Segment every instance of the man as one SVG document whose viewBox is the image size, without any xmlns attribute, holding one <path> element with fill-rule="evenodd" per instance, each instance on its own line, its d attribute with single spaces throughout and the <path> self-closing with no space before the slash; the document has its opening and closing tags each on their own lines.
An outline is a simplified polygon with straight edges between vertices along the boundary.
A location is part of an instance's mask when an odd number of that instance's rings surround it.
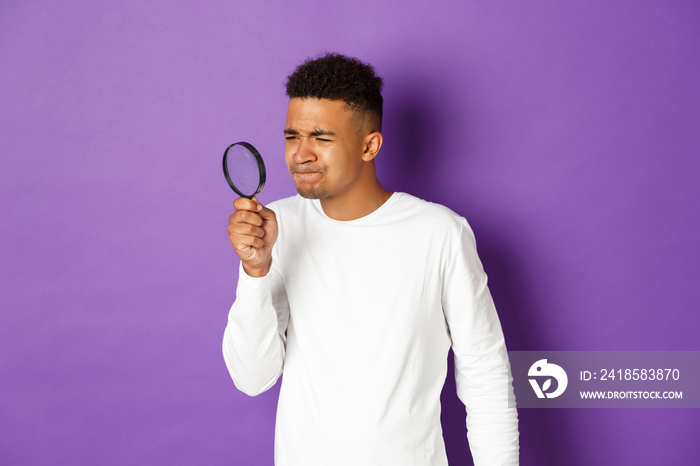
<svg viewBox="0 0 700 466">
<path fill-rule="evenodd" d="M 302 64 L 287 80 L 287 94 L 290 98 L 285 127 L 285 159 L 299 195 L 263 206 L 254 199 L 237 198 L 228 228 L 233 247 L 241 262 L 236 300 L 230 311 L 223 344 L 224 359 L 237 388 L 252 396 L 265 391 L 283 374 L 276 422 L 275 465 L 370 466 L 448 465 L 440 423 L 440 395 L 446 376 L 448 351 L 454 349 L 458 396 L 466 404 L 468 434 L 475 465 L 518 465 L 518 433 L 510 370 L 502 332 L 468 222 L 448 209 L 405 194 L 386 191 L 377 180 L 374 161 L 382 145 L 382 81 L 370 66 L 340 55 L 331 54 Z"/>
</svg>

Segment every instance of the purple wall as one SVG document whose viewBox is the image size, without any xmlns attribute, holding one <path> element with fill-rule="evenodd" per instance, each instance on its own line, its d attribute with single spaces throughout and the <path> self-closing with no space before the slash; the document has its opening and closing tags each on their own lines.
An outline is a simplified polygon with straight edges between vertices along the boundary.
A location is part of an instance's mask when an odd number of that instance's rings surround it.
<svg viewBox="0 0 700 466">
<path fill-rule="evenodd" d="M 294 193 L 283 162 L 284 78 L 301 59 L 331 49 L 373 62 L 385 81 L 385 146 L 380 157 L 380 177 L 389 189 L 406 191 L 446 205 L 470 219 L 511 350 L 698 350 L 700 254 L 700 7 L 696 1 L 538 2 L 505 1 L 381 2 L 362 0 L 345 4 L 303 0 L 299 2 L 87 2 L 2 2 L 0 9 L 1 296 L 0 329 L 0 464 L 7 465 L 271 465 L 276 389 L 252 399 L 234 390 L 219 350 L 228 308 L 234 298 L 237 264 L 225 230 L 233 196 L 220 173 L 220 157 L 227 144 L 244 138 L 257 146 L 268 160 L 268 185 L 260 198 L 264 203 Z M 700 423 L 697 410 L 533 410 L 521 410 L 522 465 L 620 465 L 695 464 L 700 450 L 696 438 Z M 444 393 L 444 423 L 450 458 L 455 465 L 470 464 L 464 444 L 463 416 L 450 378 Z"/>
</svg>

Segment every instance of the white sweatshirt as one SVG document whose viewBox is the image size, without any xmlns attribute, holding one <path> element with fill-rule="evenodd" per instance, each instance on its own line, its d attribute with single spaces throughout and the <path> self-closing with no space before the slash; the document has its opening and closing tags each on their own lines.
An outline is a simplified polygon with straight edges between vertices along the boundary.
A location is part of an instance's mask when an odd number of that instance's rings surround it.
<svg viewBox="0 0 700 466">
<path fill-rule="evenodd" d="M 230 311 L 223 341 L 224 360 L 237 388 L 252 396 L 268 390 L 284 372 L 278 404 L 275 445 L 276 466 L 447 466 L 447 461 L 440 423 L 440 394 L 445 381 L 449 346 L 454 350 L 458 397 L 466 404 L 468 435 L 475 466 L 518 464 L 519 436 L 511 373 L 501 326 L 487 286 L 487 279 L 477 255 L 474 237 L 467 221 L 445 207 L 396 192 L 383 206 L 365 217 L 351 221 L 337 221 L 325 216 L 319 201 L 294 196 L 268 205 L 276 212 L 280 235 L 273 249 L 272 270 L 265 278 L 251 278 L 240 269 L 236 300 Z"/>
</svg>

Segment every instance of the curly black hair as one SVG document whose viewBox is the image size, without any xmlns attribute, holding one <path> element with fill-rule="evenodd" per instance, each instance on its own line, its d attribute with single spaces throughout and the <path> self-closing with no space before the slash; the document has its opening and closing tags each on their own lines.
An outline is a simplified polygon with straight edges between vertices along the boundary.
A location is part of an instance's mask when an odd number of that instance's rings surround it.
<svg viewBox="0 0 700 466">
<path fill-rule="evenodd" d="M 383 98 L 381 94 L 383 83 L 382 78 L 376 75 L 373 67 L 354 58 L 334 53 L 329 53 L 320 57 L 307 60 L 296 68 L 292 74 L 288 76 L 286 86 L 286 95 L 291 98 L 313 98 L 337 100 L 342 100 L 352 109 L 374 117 L 375 121 L 376 131 L 381 131 L 381 125 L 383 109 Z"/>
</svg>

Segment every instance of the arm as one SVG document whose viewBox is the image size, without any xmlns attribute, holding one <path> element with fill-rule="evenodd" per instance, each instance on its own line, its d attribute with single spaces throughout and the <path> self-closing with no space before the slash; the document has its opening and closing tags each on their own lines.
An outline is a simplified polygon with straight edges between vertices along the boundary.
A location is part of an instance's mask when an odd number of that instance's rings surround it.
<svg viewBox="0 0 700 466">
<path fill-rule="evenodd" d="M 487 278 L 477 254 L 473 233 L 467 223 L 463 220 L 458 242 L 450 247 L 444 278 L 443 306 L 451 337 L 455 363 L 457 394 L 466 407 L 468 436 L 475 466 L 517 466 L 519 462 L 519 442 L 518 421 L 509 362 L 502 329 L 487 284 Z"/>
<path fill-rule="evenodd" d="M 288 319 L 288 306 L 282 281 L 272 262 L 272 250 L 278 235 L 278 227 L 275 213 L 259 204 L 256 199 L 239 198 L 234 202 L 235 212 L 229 219 L 228 229 L 231 243 L 241 262 L 236 299 L 230 310 L 223 341 L 223 356 L 230 374 L 237 388 L 252 397 L 270 388 L 281 374 L 285 352 L 286 330 Z"/>
<path fill-rule="evenodd" d="M 239 280 L 235 301 L 229 312 L 228 320 L 223 339 L 223 354 L 226 365 L 237 389 L 251 396 L 257 395 L 272 387 L 282 372 L 285 353 L 286 334 L 289 312 L 283 285 L 275 269 L 263 277 L 249 277 L 241 266 L 239 273 Z"/>
</svg>

